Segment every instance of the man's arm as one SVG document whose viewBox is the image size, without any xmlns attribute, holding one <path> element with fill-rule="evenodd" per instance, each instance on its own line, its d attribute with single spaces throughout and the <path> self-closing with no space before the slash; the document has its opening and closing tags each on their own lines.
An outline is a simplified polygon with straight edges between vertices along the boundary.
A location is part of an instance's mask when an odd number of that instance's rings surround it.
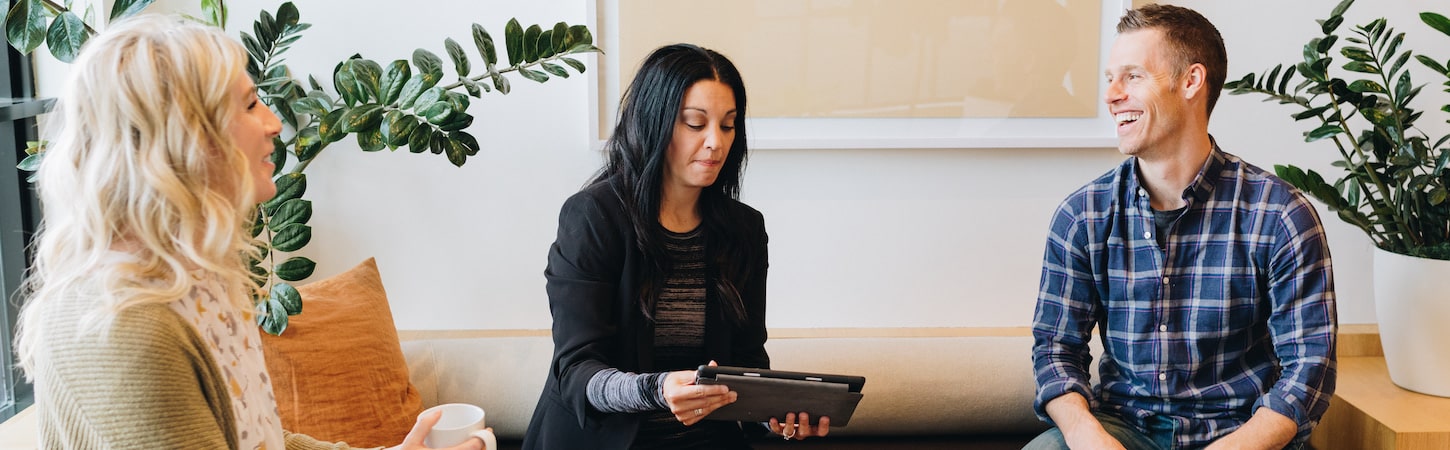
<svg viewBox="0 0 1450 450">
<path fill-rule="evenodd" d="M 1091 412 L 1087 399 L 1075 392 L 1070 392 L 1048 402 L 1044 409 L 1062 433 L 1070 449 L 1124 449 L 1121 443 L 1110 435 Z"/>
<path fill-rule="evenodd" d="M 1328 407 L 1336 383 L 1336 339 L 1337 319 L 1331 257 L 1322 225 L 1313 207 L 1302 194 L 1296 192 L 1294 200 L 1288 203 L 1282 213 L 1276 239 L 1278 244 L 1268 266 L 1268 295 L 1271 309 L 1267 324 L 1274 351 L 1280 367 L 1280 376 L 1254 406 L 1255 414 L 1241 429 L 1224 438 L 1238 443 L 1240 433 L 1249 434 L 1281 428 L 1287 423 L 1295 429 L 1289 441 L 1306 439 Z"/>
<path fill-rule="evenodd" d="M 1066 201 L 1054 216 L 1044 254 L 1041 283 L 1032 329 L 1034 338 L 1033 357 L 1037 391 L 1034 407 L 1039 417 L 1059 428 L 1069 443 L 1115 442 L 1091 413 L 1090 373 L 1086 370 L 1091 360 L 1088 345 L 1099 307 L 1091 263 L 1087 254 L 1088 232 L 1076 219 Z"/>
<path fill-rule="evenodd" d="M 1277 450 L 1286 447 L 1294 438 L 1298 431 L 1297 423 L 1292 419 L 1265 407 L 1260 407 L 1247 423 L 1235 431 L 1211 444 L 1206 450 L 1254 449 L 1271 450 Z"/>
</svg>

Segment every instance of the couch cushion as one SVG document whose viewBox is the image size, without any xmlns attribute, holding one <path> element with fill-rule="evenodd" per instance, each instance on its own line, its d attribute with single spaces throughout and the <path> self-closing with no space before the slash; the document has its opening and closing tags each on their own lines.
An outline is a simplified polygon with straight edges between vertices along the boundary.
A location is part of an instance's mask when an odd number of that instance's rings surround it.
<svg viewBox="0 0 1450 450">
<path fill-rule="evenodd" d="M 297 288 L 305 301 L 303 313 L 290 318 L 288 327 L 281 337 L 263 334 L 263 348 L 284 428 L 328 441 L 345 441 L 354 446 L 390 446 L 400 443 L 411 428 L 422 405 L 418 391 L 412 386 L 392 318 L 389 305 L 375 261 L 370 258 L 347 272 Z"/>
</svg>

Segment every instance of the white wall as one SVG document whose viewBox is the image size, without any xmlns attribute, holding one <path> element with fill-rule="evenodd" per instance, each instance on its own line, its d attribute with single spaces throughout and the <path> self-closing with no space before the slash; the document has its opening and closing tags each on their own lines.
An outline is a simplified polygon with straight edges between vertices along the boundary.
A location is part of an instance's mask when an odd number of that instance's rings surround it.
<svg viewBox="0 0 1450 450">
<path fill-rule="evenodd" d="M 751 157 L 743 198 L 765 213 L 771 237 L 770 327 L 1026 326 L 1031 320 L 1047 218 L 1069 191 L 1116 165 L 1122 158 L 1114 149 L 939 150 L 757 151 Z M 370 256 L 377 256 L 400 329 L 548 328 L 550 323 L 542 273 L 560 203 L 587 179 L 599 162 L 588 141 L 588 88 L 581 76 L 540 85 L 516 78 L 511 96 L 490 95 L 472 105 L 482 152 L 460 170 L 436 154 L 360 153 L 350 139 L 330 147 L 308 171 L 316 235 L 305 253 L 319 262 L 318 276 L 330 276 Z M 586 22 L 585 1 L 500 1 L 438 0 L 406 2 L 314 0 L 299 3 L 303 21 L 315 24 L 288 55 L 295 71 L 329 81 L 332 65 L 356 51 L 381 62 L 406 57 L 419 46 L 441 53 L 445 36 L 468 44 L 469 23 L 478 22 L 498 35 L 511 15 L 527 23 Z M 1281 63 L 1298 61 L 1302 44 L 1317 33 L 1313 20 L 1322 17 L 1335 2 L 1301 0 L 1265 2 L 1199 0 L 1176 2 L 1200 10 L 1220 27 L 1228 43 L 1231 79 Z M 1330 148 L 1301 143 L 1303 126 L 1287 117 L 1292 110 L 1250 97 L 1223 96 L 1211 129 L 1223 147 L 1263 167 L 1290 162 L 1329 171 Z M 1370 243 L 1360 232 L 1325 212 L 1336 263 L 1342 323 L 1374 322 L 1369 274 Z M 1412 14 L 1435 7 L 1429 0 L 1359 4 L 1349 24 L 1364 22 L 1369 9 L 1390 16 L 1393 24 L 1411 33 L 1407 45 L 1431 50 L 1431 32 Z M 258 8 L 276 9 L 277 1 L 232 0 L 230 31 L 248 30 Z M 157 7 L 195 11 L 194 0 L 161 0 Z M 1432 48 L 1450 48 L 1443 37 Z M 1441 122 L 1430 112 L 1424 123 Z"/>
</svg>

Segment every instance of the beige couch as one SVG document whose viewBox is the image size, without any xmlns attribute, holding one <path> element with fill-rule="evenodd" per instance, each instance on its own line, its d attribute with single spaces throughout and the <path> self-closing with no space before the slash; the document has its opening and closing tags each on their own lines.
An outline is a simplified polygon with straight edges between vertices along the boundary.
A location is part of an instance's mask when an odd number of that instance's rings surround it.
<svg viewBox="0 0 1450 450">
<path fill-rule="evenodd" d="M 1026 328 L 910 328 L 902 329 L 773 329 L 767 345 L 774 368 L 866 376 L 864 396 L 849 427 L 833 429 L 832 436 L 960 435 L 965 434 L 1030 434 L 1046 429 L 1031 410 L 1034 388 L 1029 335 Z M 401 331 L 403 352 L 425 406 L 453 402 L 475 403 L 487 409 L 487 421 L 503 439 L 521 439 L 541 390 L 550 361 L 552 344 L 547 330 L 513 331 L 483 330 L 475 331 Z"/>
</svg>

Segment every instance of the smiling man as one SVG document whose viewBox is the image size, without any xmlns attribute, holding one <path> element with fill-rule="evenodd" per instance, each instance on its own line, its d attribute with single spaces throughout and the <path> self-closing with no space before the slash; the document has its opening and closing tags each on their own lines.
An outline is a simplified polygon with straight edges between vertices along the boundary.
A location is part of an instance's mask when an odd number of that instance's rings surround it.
<svg viewBox="0 0 1450 450">
<path fill-rule="evenodd" d="M 1208 120 L 1226 77 L 1226 54 L 1221 36 L 1211 22 L 1192 10 L 1173 6 L 1150 5 L 1127 12 L 1121 19 L 1106 71 L 1106 102 L 1115 119 L 1120 151 L 1129 157 L 1124 163 L 1071 194 L 1056 210 L 1048 236 L 1033 328 L 1037 394 L 1034 405 L 1039 417 L 1055 427 L 1028 444 L 1029 449 L 1301 448 L 1326 408 L 1335 385 L 1336 310 L 1330 254 L 1319 217 L 1304 195 L 1282 180 L 1220 149 L 1208 132 Z M 1095 326 L 1104 346 L 1097 385 L 1089 384 L 1089 345 Z"/>
</svg>

